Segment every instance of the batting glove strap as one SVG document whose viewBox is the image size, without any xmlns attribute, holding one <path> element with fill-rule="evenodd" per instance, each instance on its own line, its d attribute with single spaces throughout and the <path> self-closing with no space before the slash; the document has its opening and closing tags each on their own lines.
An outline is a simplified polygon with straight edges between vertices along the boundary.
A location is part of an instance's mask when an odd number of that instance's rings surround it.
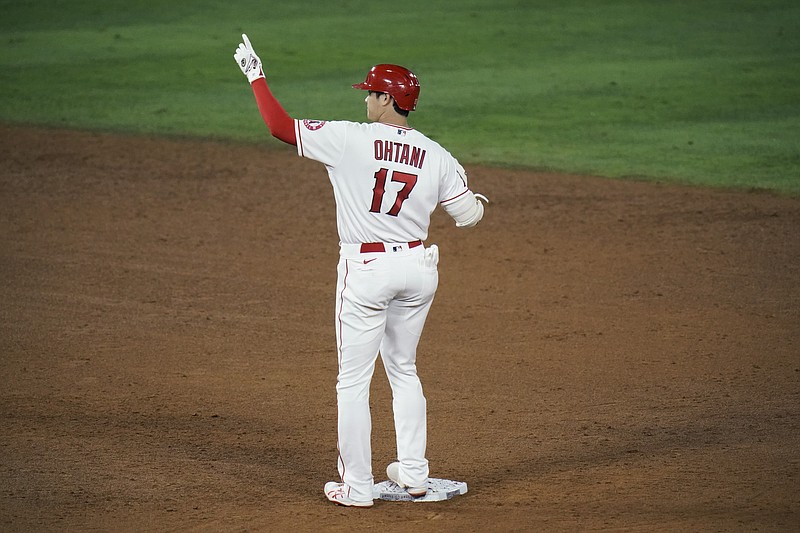
<svg viewBox="0 0 800 533">
<path fill-rule="evenodd" d="M 243 42 L 239 44 L 237 49 L 233 56 L 243 73 L 251 84 L 256 80 L 261 78 L 265 78 L 260 58 L 255 52 L 246 34 L 242 34 Z"/>
</svg>

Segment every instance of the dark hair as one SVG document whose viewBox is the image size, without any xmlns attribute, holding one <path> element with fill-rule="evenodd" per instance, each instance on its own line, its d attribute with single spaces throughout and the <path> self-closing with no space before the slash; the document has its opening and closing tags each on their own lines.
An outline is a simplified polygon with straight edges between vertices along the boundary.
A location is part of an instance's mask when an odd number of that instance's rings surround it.
<svg viewBox="0 0 800 533">
<path fill-rule="evenodd" d="M 396 102 L 396 101 L 392 96 L 392 100 L 393 106 L 395 111 L 402 116 L 407 117 L 409 116 L 409 111 L 400 108 Z M 383 92 L 370 90 L 369 93 L 370 95 L 375 94 L 379 96 L 385 94 L 389 94 Z"/>
</svg>

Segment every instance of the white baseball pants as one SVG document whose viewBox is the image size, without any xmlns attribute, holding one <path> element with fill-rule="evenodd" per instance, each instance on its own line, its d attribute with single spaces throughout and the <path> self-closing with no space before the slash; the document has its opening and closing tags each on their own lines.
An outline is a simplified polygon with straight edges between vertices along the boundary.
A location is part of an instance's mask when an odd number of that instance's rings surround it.
<svg viewBox="0 0 800 533">
<path fill-rule="evenodd" d="M 370 384 L 377 356 L 380 352 L 392 391 L 397 453 L 404 479 L 410 486 L 425 485 L 429 472 L 426 451 L 426 402 L 416 368 L 416 350 L 438 283 L 438 250 L 388 245 L 386 252 L 361 254 L 354 246 L 343 245 L 338 268 L 335 318 L 339 365 L 337 386 L 339 474 L 349 490 L 349 497 L 358 501 L 372 500 L 373 478 L 371 460 L 371 419 L 369 403 Z"/>
</svg>

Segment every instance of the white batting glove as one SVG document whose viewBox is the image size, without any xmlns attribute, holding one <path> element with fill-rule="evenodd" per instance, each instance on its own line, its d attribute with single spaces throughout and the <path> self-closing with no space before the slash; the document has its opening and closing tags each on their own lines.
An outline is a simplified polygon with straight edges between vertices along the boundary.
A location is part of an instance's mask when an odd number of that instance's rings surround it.
<svg viewBox="0 0 800 533">
<path fill-rule="evenodd" d="M 260 58 L 255 52 L 246 34 L 242 34 L 243 43 L 240 43 L 236 51 L 233 56 L 243 73 L 251 84 L 256 80 L 260 78 L 265 78 Z"/>
<path fill-rule="evenodd" d="M 439 262 L 439 250 L 437 245 L 434 244 L 425 250 L 423 258 L 423 262 L 427 268 L 436 268 Z"/>
</svg>

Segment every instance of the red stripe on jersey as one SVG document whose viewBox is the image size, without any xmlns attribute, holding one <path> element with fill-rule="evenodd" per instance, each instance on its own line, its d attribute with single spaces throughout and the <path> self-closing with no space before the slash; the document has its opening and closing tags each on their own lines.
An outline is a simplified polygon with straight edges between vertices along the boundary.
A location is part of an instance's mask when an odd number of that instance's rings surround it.
<svg viewBox="0 0 800 533">
<path fill-rule="evenodd" d="M 295 126 L 297 145 L 299 149 L 299 155 L 304 158 L 304 151 L 301 131 L 302 131 L 299 125 L 300 124 L 299 120 L 295 120 Z"/>
<path fill-rule="evenodd" d="M 452 201 L 462 196 L 468 192 L 469 192 L 469 189 L 468 189 L 454 197 L 450 198 L 439 203 L 443 204 Z"/>
</svg>

